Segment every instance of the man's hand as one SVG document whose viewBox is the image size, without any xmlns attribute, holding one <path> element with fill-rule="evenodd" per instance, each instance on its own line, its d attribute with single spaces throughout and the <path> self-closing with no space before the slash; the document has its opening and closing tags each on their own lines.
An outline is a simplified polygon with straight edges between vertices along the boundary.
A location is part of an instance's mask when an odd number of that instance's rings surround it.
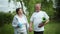
<svg viewBox="0 0 60 34">
<path fill-rule="evenodd" d="M 38 26 L 39 28 L 45 25 L 43 24 L 45 23 L 40 23 Z"/>
<path fill-rule="evenodd" d="M 30 32 L 34 31 L 33 30 L 30 26 L 29 31 Z"/>
<path fill-rule="evenodd" d="M 41 23 L 37 26 L 39 27 L 42 27 L 43 26 L 49 22 L 49 20 L 48 19 L 45 23 Z"/>
<path fill-rule="evenodd" d="M 32 32 L 33 31 L 32 26 L 32 24 L 34 23 L 30 22 L 29 27 L 29 31 Z"/>
</svg>

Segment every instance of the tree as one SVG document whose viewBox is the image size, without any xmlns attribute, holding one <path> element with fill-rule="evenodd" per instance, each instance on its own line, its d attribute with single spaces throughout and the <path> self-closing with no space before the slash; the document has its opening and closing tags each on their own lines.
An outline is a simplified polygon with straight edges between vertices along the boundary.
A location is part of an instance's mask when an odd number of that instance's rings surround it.
<svg viewBox="0 0 60 34">
<path fill-rule="evenodd" d="M 57 17 L 54 17 L 58 20 L 60 20 L 60 0 L 55 0 L 56 4 L 56 8 L 54 9 L 56 9 L 55 16 Z"/>
</svg>

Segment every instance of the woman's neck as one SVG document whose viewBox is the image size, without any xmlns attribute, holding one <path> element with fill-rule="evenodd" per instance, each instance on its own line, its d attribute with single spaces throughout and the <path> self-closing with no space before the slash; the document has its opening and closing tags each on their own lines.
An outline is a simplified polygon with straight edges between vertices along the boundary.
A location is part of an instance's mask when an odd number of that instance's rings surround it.
<svg viewBox="0 0 60 34">
<path fill-rule="evenodd" d="M 24 15 L 22 14 L 18 14 L 19 17 L 22 17 Z"/>
</svg>

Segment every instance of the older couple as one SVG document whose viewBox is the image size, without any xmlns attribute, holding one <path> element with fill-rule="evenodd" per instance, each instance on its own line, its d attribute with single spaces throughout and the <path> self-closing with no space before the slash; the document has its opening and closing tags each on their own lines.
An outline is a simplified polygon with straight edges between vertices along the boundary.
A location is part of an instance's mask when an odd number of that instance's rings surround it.
<svg viewBox="0 0 60 34">
<path fill-rule="evenodd" d="M 49 21 L 49 17 L 46 12 L 42 11 L 41 10 L 41 3 L 40 5 L 39 3 L 35 5 L 35 11 L 32 15 L 30 19 L 30 24 L 28 24 L 28 22 L 27 18 L 23 13 L 22 9 L 21 8 L 17 8 L 16 11 L 17 14 L 15 15 L 13 20 L 12 25 L 14 28 L 14 34 L 28 34 L 27 31 L 28 29 L 30 32 L 34 31 L 34 34 L 43 34 L 44 30 L 44 25 L 48 23 Z M 32 25 L 34 25 L 34 30 L 32 29 Z"/>
</svg>

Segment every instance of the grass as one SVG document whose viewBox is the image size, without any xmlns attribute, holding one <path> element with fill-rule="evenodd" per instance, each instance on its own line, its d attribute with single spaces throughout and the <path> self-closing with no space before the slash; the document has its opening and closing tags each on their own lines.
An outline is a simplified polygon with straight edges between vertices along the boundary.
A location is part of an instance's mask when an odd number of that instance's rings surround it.
<svg viewBox="0 0 60 34">
<path fill-rule="evenodd" d="M 52 21 L 53 22 L 49 22 L 46 26 L 45 24 L 45 29 L 44 34 L 60 34 L 60 26 L 59 28 L 60 24 L 60 23 Z M 0 34 L 14 34 L 14 30 L 11 25 L 12 24 L 6 24 L 2 27 L 0 27 Z M 29 32 L 29 34 L 33 34 L 33 32 Z"/>
<path fill-rule="evenodd" d="M 45 29 L 44 34 L 60 34 L 60 26 L 59 28 L 60 24 L 60 23 L 56 22 L 52 22 L 48 23 L 45 27 Z"/>
</svg>

